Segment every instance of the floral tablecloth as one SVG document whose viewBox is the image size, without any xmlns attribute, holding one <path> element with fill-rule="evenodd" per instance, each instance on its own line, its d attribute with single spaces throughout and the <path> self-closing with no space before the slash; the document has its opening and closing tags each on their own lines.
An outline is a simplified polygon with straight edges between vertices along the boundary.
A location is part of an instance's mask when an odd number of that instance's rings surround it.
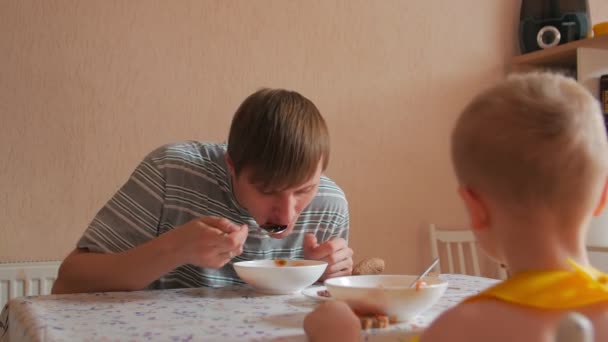
<svg viewBox="0 0 608 342">
<path fill-rule="evenodd" d="M 319 303 L 301 294 L 281 295 L 272 296 L 259 294 L 245 286 L 218 289 L 206 288 L 62 295 L 15 298 L 9 302 L 8 309 L 3 312 L 2 325 L 8 325 L 8 329 L 0 329 L 0 335 L 4 334 L 3 340 L 15 341 L 269 341 L 306 341 L 302 325 L 305 315 Z M 442 312 L 469 296 L 494 284 L 497 280 L 464 275 L 440 275 L 450 283 L 447 291 L 437 304 L 411 322 L 396 324 L 387 329 L 366 331 L 365 340 L 380 340 L 405 341 L 410 334 L 426 326 Z"/>
</svg>

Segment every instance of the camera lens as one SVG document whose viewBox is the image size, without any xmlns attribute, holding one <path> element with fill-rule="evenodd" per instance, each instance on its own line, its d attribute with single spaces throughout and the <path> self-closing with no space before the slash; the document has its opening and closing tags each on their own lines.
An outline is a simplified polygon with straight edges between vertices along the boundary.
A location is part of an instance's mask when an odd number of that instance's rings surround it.
<svg viewBox="0 0 608 342">
<path fill-rule="evenodd" d="M 537 42 L 540 48 L 544 49 L 558 45 L 561 39 L 561 34 L 559 30 L 554 26 L 545 26 L 538 31 L 537 38 Z"/>
</svg>

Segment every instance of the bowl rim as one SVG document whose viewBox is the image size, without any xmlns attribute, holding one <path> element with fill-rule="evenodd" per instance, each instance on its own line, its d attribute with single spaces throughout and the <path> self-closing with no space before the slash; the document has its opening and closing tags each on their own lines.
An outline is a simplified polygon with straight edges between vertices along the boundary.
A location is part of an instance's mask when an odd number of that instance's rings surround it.
<svg viewBox="0 0 608 342">
<path fill-rule="evenodd" d="M 315 268 L 321 266 L 326 266 L 329 264 L 325 261 L 320 260 L 300 259 L 281 259 L 279 260 L 294 261 L 298 261 L 311 262 L 310 264 L 293 266 L 286 265 L 282 266 L 270 265 L 256 265 L 256 263 L 261 262 L 273 262 L 278 259 L 261 259 L 257 260 L 253 260 L 241 261 L 233 263 L 234 267 L 252 268 L 273 269 L 290 269 Z"/>
<path fill-rule="evenodd" d="M 373 286 L 366 286 L 344 285 L 335 283 L 338 279 L 347 278 L 389 278 L 406 277 L 410 277 L 414 278 L 418 275 L 392 274 L 380 274 L 376 275 L 354 275 L 337 277 L 326 279 L 323 284 L 327 287 L 331 287 L 349 289 L 383 289 L 396 290 L 411 289 L 408 285 L 410 284 L 399 285 L 381 286 L 383 287 Z M 438 280 L 438 282 L 432 284 L 428 284 L 424 288 L 429 288 L 444 287 L 448 286 L 448 281 L 444 279 L 437 277 L 431 277 L 434 279 Z M 412 289 L 416 289 L 414 286 Z"/>
</svg>

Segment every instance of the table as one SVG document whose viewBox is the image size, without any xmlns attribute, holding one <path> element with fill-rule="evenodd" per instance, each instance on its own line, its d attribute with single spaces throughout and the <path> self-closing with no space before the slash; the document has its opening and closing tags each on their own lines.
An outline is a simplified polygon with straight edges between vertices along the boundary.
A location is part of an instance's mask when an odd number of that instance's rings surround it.
<svg viewBox="0 0 608 342">
<path fill-rule="evenodd" d="M 257 293 L 247 286 L 224 288 L 198 288 L 146 291 L 59 295 L 17 298 L 10 301 L 8 307 L 2 315 L 2 321 L 8 320 L 8 329 L 5 335 L 11 341 L 211 341 L 306 341 L 302 325 L 305 315 L 319 303 L 301 294 L 267 296 Z M 393 325 L 387 329 L 370 330 L 364 333 L 365 340 L 380 340 L 405 341 L 408 335 L 425 327 L 441 313 L 464 299 L 494 284 L 498 280 L 464 275 L 444 274 L 442 278 L 448 280 L 450 286 L 438 303 L 412 321 Z"/>
</svg>

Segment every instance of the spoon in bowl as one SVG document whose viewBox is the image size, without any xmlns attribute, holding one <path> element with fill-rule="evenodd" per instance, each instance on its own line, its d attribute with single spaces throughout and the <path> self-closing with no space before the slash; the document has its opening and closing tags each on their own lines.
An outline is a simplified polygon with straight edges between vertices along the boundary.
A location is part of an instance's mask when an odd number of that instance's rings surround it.
<svg viewBox="0 0 608 342">
<path fill-rule="evenodd" d="M 429 273 L 438 263 L 439 262 L 439 258 L 435 258 L 429 267 L 422 272 L 409 286 L 411 288 L 415 287 L 416 283 Z"/>
<path fill-rule="evenodd" d="M 267 224 L 260 225 L 260 229 L 261 228 L 268 233 L 268 234 L 273 235 L 279 234 L 286 230 L 288 226 L 286 225 L 268 224 Z"/>
</svg>

